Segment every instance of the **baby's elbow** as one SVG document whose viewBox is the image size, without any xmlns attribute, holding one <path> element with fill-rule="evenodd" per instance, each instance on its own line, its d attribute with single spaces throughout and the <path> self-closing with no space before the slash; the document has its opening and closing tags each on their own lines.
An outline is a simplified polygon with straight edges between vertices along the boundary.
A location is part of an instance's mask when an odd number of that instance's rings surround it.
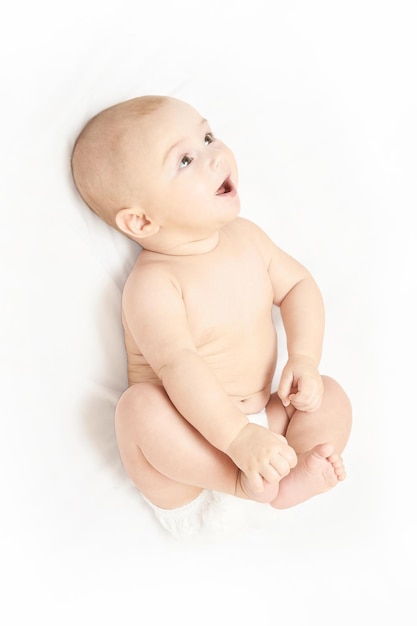
<svg viewBox="0 0 417 626">
<path fill-rule="evenodd" d="M 190 366 L 191 368 L 195 364 L 196 358 L 200 359 L 195 351 L 187 348 L 179 350 L 172 354 L 162 362 L 156 370 L 156 373 L 162 384 L 166 378 L 175 375 L 179 374 L 183 375 Z"/>
</svg>

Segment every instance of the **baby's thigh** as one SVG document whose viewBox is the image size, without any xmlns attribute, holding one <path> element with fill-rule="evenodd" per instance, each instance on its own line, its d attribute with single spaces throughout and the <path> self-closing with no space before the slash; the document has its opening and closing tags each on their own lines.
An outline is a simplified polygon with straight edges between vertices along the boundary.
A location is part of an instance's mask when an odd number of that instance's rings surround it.
<svg viewBox="0 0 417 626">
<path fill-rule="evenodd" d="M 187 432 L 191 429 L 176 411 L 161 387 L 147 383 L 134 385 L 125 391 L 118 402 L 115 418 L 116 434 L 121 460 L 126 471 L 132 481 L 145 497 L 156 505 L 165 508 L 176 508 L 196 498 L 201 491 L 201 487 L 193 486 L 192 482 L 187 484 L 180 471 L 181 456 L 174 454 L 178 447 L 181 450 L 181 437 L 187 439 Z M 173 432 L 172 428 L 177 423 L 182 426 L 182 433 Z M 177 444 L 174 449 L 172 445 L 173 440 Z"/>
<path fill-rule="evenodd" d="M 157 432 L 161 432 L 161 428 L 167 427 L 174 422 L 183 420 L 171 402 L 162 386 L 152 383 L 145 382 L 135 384 L 129 387 L 121 396 L 116 407 L 115 420 L 116 433 L 118 440 L 128 438 L 143 446 L 148 438 L 153 438 Z"/>
<path fill-rule="evenodd" d="M 238 471 L 231 458 L 215 448 L 193 427 L 182 416 L 173 405 L 162 387 L 149 383 L 141 383 L 132 386 L 121 396 L 116 411 L 116 433 L 119 449 L 123 464 L 127 472 L 141 492 L 153 503 L 164 508 L 173 508 L 191 500 L 199 494 L 203 488 L 235 495 Z"/>
<path fill-rule="evenodd" d="M 226 464 L 233 465 L 229 458 L 210 444 L 178 411 L 170 400 L 163 387 L 150 383 L 140 383 L 132 386 L 123 394 L 118 403 L 115 416 L 116 434 L 120 451 L 125 455 L 129 453 L 136 454 L 136 448 L 140 448 L 146 458 L 152 465 L 172 474 L 171 465 L 178 467 L 188 464 L 190 468 L 220 462 L 221 467 Z"/>
<path fill-rule="evenodd" d="M 266 408 L 268 423 L 270 430 L 278 434 L 285 436 L 291 416 L 288 409 L 292 410 L 292 407 L 285 408 L 282 403 L 282 402 L 277 393 L 273 393 L 271 396 Z"/>
</svg>

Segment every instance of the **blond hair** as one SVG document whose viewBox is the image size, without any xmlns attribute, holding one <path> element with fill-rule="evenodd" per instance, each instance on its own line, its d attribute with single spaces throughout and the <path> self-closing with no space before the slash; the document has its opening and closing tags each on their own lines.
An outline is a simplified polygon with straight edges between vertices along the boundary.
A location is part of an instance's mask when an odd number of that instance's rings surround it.
<svg viewBox="0 0 417 626">
<path fill-rule="evenodd" d="M 122 102 L 105 109 L 90 119 L 82 129 L 75 142 L 71 157 L 71 167 L 74 183 L 80 195 L 86 204 L 101 218 L 111 226 L 117 229 L 115 217 L 119 210 L 131 201 L 131 191 L 127 180 L 124 180 L 124 145 L 127 138 L 132 124 L 155 111 L 169 99 L 164 96 L 154 96 L 150 95 L 136 98 Z"/>
</svg>

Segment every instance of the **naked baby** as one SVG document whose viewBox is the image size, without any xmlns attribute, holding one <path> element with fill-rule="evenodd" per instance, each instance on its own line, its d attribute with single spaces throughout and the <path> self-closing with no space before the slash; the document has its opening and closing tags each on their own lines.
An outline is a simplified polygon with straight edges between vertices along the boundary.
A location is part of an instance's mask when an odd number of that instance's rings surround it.
<svg viewBox="0 0 417 626">
<path fill-rule="evenodd" d="M 167 96 L 142 96 L 110 107 L 92 118 L 81 131 L 73 149 L 72 168 L 75 184 L 85 203 L 105 221 L 140 245 L 138 259 L 126 283 L 122 303 L 128 370 L 128 388 L 119 399 L 115 418 L 117 441 L 125 470 L 162 522 L 169 518 L 170 524 L 202 525 L 214 492 L 262 502 L 277 509 L 291 507 L 330 489 L 346 477 L 341 455 L 351 432 L 351 405 L 340 384 L 319 372 L 324 329 L 324 311 L 321 293 L 308 269 L 278 247 L 255 223 L 239 217 L 238 174 L 234 153 L 212 133 L 209 123 L 189 104 Z M 288 357 L 276 389 L 271 389 L 277 362 L 277 338 L 271 310 L 279 306 L 286 337 Z"/>
</svg>

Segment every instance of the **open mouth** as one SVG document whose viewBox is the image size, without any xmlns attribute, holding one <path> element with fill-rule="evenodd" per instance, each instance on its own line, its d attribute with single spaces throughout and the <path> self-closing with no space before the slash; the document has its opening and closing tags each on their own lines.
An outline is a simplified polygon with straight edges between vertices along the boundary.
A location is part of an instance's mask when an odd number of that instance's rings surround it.
<svg viewBox="0 0 417 626">
<path fill-rule="evenodd" d="M 231 182 L 229 177 L 224 180 L 222 184 L 218 189 L 216 193 L 217 196 L 221 195 L 225 195 L 232 192 L 234 188 L 232 182 Z"/>
</svg>

